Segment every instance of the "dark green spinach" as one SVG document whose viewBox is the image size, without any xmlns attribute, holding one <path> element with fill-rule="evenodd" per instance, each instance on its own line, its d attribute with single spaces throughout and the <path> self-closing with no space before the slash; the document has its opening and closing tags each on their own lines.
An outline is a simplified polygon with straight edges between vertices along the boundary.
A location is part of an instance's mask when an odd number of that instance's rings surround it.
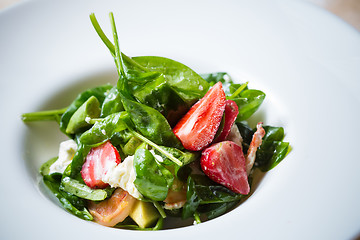
<svg viewBox="0 0 360 240">
<path fill-rule="evenodd" d="M 60 122 L 60 130 L 64 133 L 66 134 L 66 129 L 72 116 L 83 103 L 85 102 L 92 96 L 96 97 L 98 101 L 102 104 L 108 92 L 112 87 L 111 85 L 105 85 L 97 87 L 86 90 L 78 95 L 76 99 L 72 102 L 65 112 L 62 115 Z"/>
<path fill-rule="evenodd" d="M 149 150 L 141 148 L 136 151 L 134 157 L 134 166 L 136 174 L 136 178 L 134 182 L 135 186 L 142 195 L 151 200 L 156 201 L 162 201 L 166 198 L 168 191 L 168 180 L 164 177 L 162 172 L 154 157 Z"/>
</svg>

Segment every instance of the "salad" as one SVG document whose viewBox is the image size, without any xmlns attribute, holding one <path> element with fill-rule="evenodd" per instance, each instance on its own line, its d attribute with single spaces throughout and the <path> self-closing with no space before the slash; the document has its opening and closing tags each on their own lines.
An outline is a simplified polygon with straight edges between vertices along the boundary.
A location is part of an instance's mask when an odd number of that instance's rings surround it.
<svg viewBox="0 0 360 240">
<path fill-rule="evenodd" d="M 265 93 L 259 90 L 249 88 L 247 83 L 234 83 L 229 75 L 223 72 L 199 74 L 183 64 L 167 58 L 151 56 L 129 57 L 120 51 L 114 17 L 110 15 L 114 44 L 103 32 L 94 14 L 89 16 L 96 31 L 114 58 L 119 78 L 115 87 L 109 84 L 92 88 L 80 93 L 68 107 L 62 109 L 28 113 L 21 115 L 24 122 L 49 120 L 58 122 L 60 129 L 69 139 L 60 143 L 58 156 L 46 161 L 39 170 L 45 184 L 66 210 L 80 218 L 110 227 L 141 230 L 160 230 L 169 216 L 184 220 L 191 219 L 197 224 L 217 217 L 236 207 L 250 192 L 251 181 L 254 169 L 265 171 L 272 169 L 284 159 L 290 148 L 289 143 L 283 141 L 284 131 L 283 127 L 266 126 L 260 121 L 253 130 L 245 121 L 256 112 L 265 98 Z"/>
</svg>

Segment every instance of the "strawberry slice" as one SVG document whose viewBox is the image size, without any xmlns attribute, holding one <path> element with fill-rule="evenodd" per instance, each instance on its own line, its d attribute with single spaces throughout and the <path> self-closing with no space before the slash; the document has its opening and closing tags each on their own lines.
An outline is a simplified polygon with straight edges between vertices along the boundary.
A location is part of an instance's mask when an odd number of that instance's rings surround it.
<svg viewBox="0 0 360 240">
<path fill-rule="evenodd" d="M 250 191 L 246 169 L 245 160 L 241 147 L 235 143 L 231 141 L 224 141 L 222 142 L 216 143 L 207 148 L 203 150 L 202 155 L 200 161 L 201 167 L 203 171 L 209 178 L 218 183 L 226 187 L 236 193 L 247 195 Z"/>
<path fill-rule="evenodd" d="M 234 101 L 230 100 L 226 100 L 225 104 L 225 108 L 224 113 L 225 121 L 224 126 L 220 134 L 214 141 L 215 142 L 220 142 L 226 140 L 226 139 L 229 134 L 231 130 L 231 128 L 236 119 L 239 112 L 237 104 Z"/>
<path fill-rule="evenodd" d="M 108 141 L 103 144 L 97 147 L 91 149 L 86 158 L 85 162 L 82 167 L 81 174 L 85 184 L 91 188 L 106 188 L 109 184 L 102 182 L 102 178 L 107 172 L 111 167 L 115 166 L 121 162 L 120 156 L 116 148 Z"/>
<path fill-rule="evenodd" d="M 193 151 L 198 151 L 203 149 L 210 144 L 213 140 L 221 122 L 222 116 L 224 112 L 226 99 L 225 94 L 222 87 L 222 83 L 218 82 L 206 93 L 204 97 L 200 99 L 197 103 L 192 106 L 191 108 L 185 115 L 176 125 L 173 130 L 174 133 L 182 143 L 185 149 Z"/>
</svg>

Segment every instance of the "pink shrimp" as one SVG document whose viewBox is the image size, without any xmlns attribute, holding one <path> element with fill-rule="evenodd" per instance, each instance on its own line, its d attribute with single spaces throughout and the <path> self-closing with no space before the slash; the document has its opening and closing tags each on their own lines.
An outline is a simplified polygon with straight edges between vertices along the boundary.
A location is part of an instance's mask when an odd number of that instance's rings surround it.
<svg viewBox="0 0 360 240">
<path fill-rule="evenodd" d="M 89 210 L 92 216 L 94 217 L 94 221 L 102 225 L 111 227 L 122 221 L 129 215 L 131 210 L 133 206 L 136 201 L 136 199 L 132 197 L 129 193 L 122 189 L 118 188 L 109 199 L 103 201 L 99 203 L 90 202 L 89 206 Z"/>
<path fill-rule="evenodd" d="M 260 122 L 257 125 L 257 129 L 255 133 L 254 134 L 247 153 L 245 158 L 246 160 L 246 170 L 248 176 L 255 162 L 256 153 L 257 149 L 262 143 L 262 139 L 265 135 L 265 131 L 262 125 L 264 123 Z"/>
</svg>

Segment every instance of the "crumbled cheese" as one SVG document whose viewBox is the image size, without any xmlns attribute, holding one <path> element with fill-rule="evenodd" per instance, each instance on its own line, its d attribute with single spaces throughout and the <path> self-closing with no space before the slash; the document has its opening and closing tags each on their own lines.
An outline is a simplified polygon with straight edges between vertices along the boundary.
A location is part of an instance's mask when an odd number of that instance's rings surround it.
<svg viewBox="0 0 360 240">
<path fill-rule="evenodd" d="M 105 129 L 102 129 L 101 131 L 103 135 L 106 135 L 106 133 Z"/>
<path fill-rule="evenodd" d="M 89 125 L 90 124 L 91 118 L 87 116 L 85 119 L 85 123 L 86 121 Z"/>
<path fill-rule="evenodd" d="M 223 77 L 223 78 L 225 81 L 226 82 L 230 82 L 231 79 L 230 79 L 229 75 L 225 74 Z"/>
<path fill-rule="evenodd" d="M 142 198 L 141 194 L 137 189 L 134 183 L 136 176 L 135 170 L 133 166 L 133 164 L 134 156 L 129 156 L 124 159 L 124 161 L 117 165 L 114 162 L 113 166 L 110 166 L 106 174 L 103 176 L 102 181 L 106 183 L 110 184 L 110 186 L 115 188 L 119 187 L 127 191 L 129 194 L 138 199 Z"/>
<path fill-rule="evenodd" d="M 70 164 L 77 150 L 77 145 L 75 141 L 71 139 L 70 140 L 64 141 L 60 143 L 59 150 L 58 158 L 50 167 L 50 174 L 57 172 L 59 173 L 63 173 L 68 165 Z"/>
<path fill-rule="evenodd" d="M 199 85 L 199 90 L 202 91 L 204 89 L 202 85 Z"/>
<path fill-rule="evenodd" d="M 150 150 L 149 150 L 157 161 L 159 162 L 163 162 L 164 160 L 162 157 L 162 156 L 156 154 L 154 150 L 152 149 Z"/>
</svg>

